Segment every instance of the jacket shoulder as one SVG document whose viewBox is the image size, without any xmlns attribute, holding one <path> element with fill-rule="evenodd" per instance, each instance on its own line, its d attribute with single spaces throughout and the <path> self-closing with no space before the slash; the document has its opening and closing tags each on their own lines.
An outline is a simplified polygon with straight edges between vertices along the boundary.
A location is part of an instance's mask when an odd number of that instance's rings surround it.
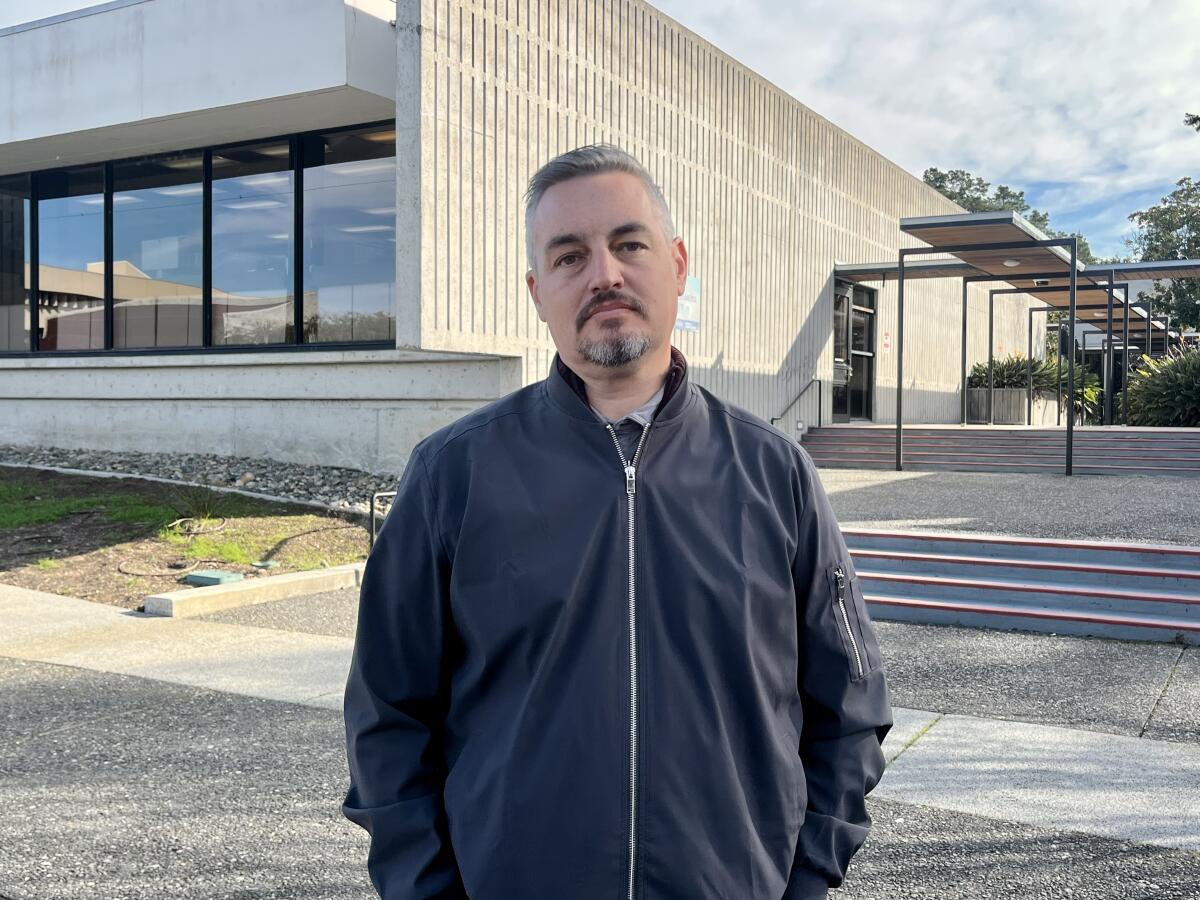
<svg viewBox="0 0 1200 900">
<path fill-rule="evenodd" d="M 740 440 L 758 441 L 781 452 L 808 457 L 797 441 L 779 428 L 745 409 L 722 399 L 706 389 L 697 385 L 696 389 L 707 407 L 710 415 L 722 417 L 728 421 L 730 428 Z"/>
<path fill-rule="evenodd" d="M 446 449 L 465 440 L 477 439 L 486 435 L 489 427 L 509 417 L 522 415 L 544 402 L 544 381 L 539 381 L 519 389 L 499 399 L 486 404 L 428 435 L 414 447 L 413 456 L 419 456 L 429 465 Z"/>
</svg>

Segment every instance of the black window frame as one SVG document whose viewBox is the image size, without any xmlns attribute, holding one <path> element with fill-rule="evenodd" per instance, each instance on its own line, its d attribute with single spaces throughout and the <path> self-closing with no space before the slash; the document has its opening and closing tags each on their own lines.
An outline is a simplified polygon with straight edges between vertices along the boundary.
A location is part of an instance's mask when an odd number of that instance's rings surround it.
<svg viewBox="0 0 1200 900">
<path fill-rule="evenodd" d="M 303 324 L 303 243 L 303 158 L 299 151 L 303 140 L 309 137 L 363 129 L 395 127 L 394 118 L 349 125 L 314 129 L 309 131 L 175 149 L 171 153 L 202 153 L 202 345 L 197 347 L 147 348 L 115 348 L 113 329 L 115 303 L 113 285 L 113 169 L 116 164 L 149 160 L 161 156 L 162 152 L 109 160 L 85 162 L 15 175 L 27 175 L 30 180 L 30 325 L 29 350 L 0 351 L 0 358 L 29 358 L 133 356 L 165 356 L 211 354 L 313 352 L 351 350 L 395 349 L 396 340 L 320 342 L 305 343 Z M 262 143 L 268 141 L 288 141 L 291 150 L 289 161 L 293 184 L 293 273 L 292 286 L 294 294 L 292 340 L 288 342 L 254 345 L 213 345 L 212 336 L 212 152 Z M 39 185 L 42 179 L 85 166 L 104 166 L 104 349 L 42 350 L 39 342 L 40 325 L 38 309 L 40 254 L 38 220 Z"/>
</svg>

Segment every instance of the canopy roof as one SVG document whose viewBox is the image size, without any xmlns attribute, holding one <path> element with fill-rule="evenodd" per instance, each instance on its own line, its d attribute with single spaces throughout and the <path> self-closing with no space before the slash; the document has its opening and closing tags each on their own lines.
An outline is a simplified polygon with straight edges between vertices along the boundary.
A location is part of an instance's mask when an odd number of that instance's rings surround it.
<svg viewBox="0 0 1200 900">
<path fill-rule="evenodd" d="M 989 212 L 901 218 L 900 230 L 936 248 L 944 248 L 955 257 L 989 275 L 1010 276 L 1056 273 L 1069 274 L 1070 254 L 1066 248 L 1058 246 L 1039 246 L 1031 242 L 1053 240 L 1014 211 Z M 1085 266 L 1077 261 L 1077 271 L 1082 274 Z M 956 247 L 975 247 L 979 249 L 949 250 Z"/>
<path fill-rule="evenodd" d="M 1112 277 L 1119 281 L 1128 281 L 1146 279 L 1176 279 L 1200 277 L 1200 259 L 1180 259 L 1178 260 L 1164 260 L 1130 263 L 1104 264 L 1090 264 L 1085 267 L 1086 274 L 1107 277 L 1109 272 L 1113 273 Z"/>
<path fill-rule="evenodd" d="M 984 274 L 973 266 L 952 258 L 905 262 L 905 277 L 917 279 L 976 276 Z M 899 262 L 894 260 L 889 262 L 842 264 L 835 265 L 835 274 L 840 278 L 857 283 L 895 280 L 899 274 Z"/>
<path fill-rule="evenodd" d="M 1004 283 L 1056 308 L 1069 307 L 1070 252 L 1061 246 L 1040 246 L 1035 242 L 1052 240 L 1014 210 L 903 218 L 899 229 L 934 248 L 945 249 L 947 253 L 934 259 L 913 259 L 904 263 L 905 280 L 952 277 L 988 280 Z M 1107 303 L 1107 284 L 1145 279 L 1200 277 L 1200 260 L 1189 259 L 1085 265 L 1076 261 L 1076 292 L 1080 304 Z M 876 263 L 838 264 L 834 273 L 840 278 L 857 283 L 876 282 L 899 278 L 899 261 Z M 1114 319 L 1123 319 L 1124 289 L 1114 292 Z M 1130 299 L 1130 317 L 1145 320 L 1146 305 Z M 1162 323 L 1155 320 L 1152 327 L 1162 329 Z M 1102 318 L 1080 315 L 1081 320 Z"/>
</svg>

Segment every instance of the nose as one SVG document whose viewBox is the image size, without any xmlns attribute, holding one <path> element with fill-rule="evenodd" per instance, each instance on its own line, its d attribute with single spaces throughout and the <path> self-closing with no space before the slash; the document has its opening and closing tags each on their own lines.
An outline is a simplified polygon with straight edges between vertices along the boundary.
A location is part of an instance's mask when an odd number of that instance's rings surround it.
<svg viewBox="0 0 1200 900">
<path fill-rule="evenodd" d="M 620 288 L 623 284 L 623 275 L 620 262 L 607 247 L 599 252 L 592 255 L 590 263 L 589 280 L 588 286 L 591 292 L 595 293 Z"/>
</svg>

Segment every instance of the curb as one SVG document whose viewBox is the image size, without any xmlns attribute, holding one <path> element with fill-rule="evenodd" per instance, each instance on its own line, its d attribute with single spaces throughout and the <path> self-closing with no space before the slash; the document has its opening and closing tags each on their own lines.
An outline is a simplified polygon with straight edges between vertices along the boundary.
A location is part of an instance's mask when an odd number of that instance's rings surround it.
<svg viewBox="0 0 1200 900">
<path fill-rule="evenodd" d="M 297 572 L 222 585 L 173 591 L 147 596 L 144 603 L 144 614 L 171 617 L 190 617 L 250 605 L 328 591 L 356 587 L 361 584 L 365 563 L 355 563 L 316 571 Z"/>
</svg>

